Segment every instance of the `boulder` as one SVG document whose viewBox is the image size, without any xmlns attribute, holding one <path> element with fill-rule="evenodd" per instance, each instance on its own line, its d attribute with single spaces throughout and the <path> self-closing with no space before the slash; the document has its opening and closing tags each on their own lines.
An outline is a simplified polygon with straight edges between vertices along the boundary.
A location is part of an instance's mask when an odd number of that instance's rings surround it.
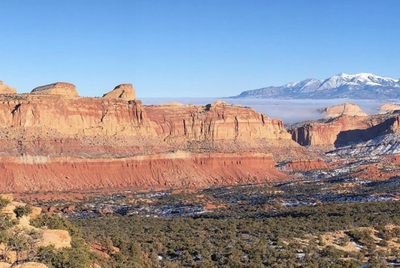
<svg viewBox="0 0 400 268">
<path fill-rule="evenodd" d="M 0 94 L 16 94 L 17 92 L 18 91 L 14 88 L 7 85 L 4 85 L 2 81 L 0 79 Z"/>
<path fill-rule="evenodd" d="M 71 247 L 71 238 L 67 230 L 47 229 L 49 230 L 43 230 L 43 236 L 42 241 L 38 244 L 41 246 L 45 246 L 54 245 L 55 250 L 56 249 L 68 247 L 68 248 Z"/>
<path fill-rule="evenodd" d="M 34 88 L 31 92 L 31 94 L 53 95 L 58 95 L 67 96 L 78 97 L 79 95 L 76 89 L 75 85 L 69 83 L 61 82 L 57 82 L 55 83 L 46 85 Z"/>
<path fill-rule="evenodd" d="M 104 98 L 119 98 L 127 100 L 135 100 L 135 91 L 132 85 L 133 84 L 121 84 L 117 86 L 113 89 L 113 90 L 103 95 Z"/>
</svg>

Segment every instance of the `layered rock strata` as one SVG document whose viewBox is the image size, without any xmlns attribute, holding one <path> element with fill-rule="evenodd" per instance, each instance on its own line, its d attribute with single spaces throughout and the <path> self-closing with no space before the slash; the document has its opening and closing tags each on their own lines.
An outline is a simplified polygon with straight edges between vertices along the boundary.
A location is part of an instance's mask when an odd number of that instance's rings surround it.
<svg viewBox="0 0 400 268">
<path fill-rule="evenodd" d="M 128 187 L 135 188 L 162 187 L 166 188 L 185 187 L 201 187 L 222 184 L 252 183 L 287 178 L 284 174 L 274 170 L 274 159 L 293 158 L 304 158 L 307 153 L 303 148 L 291 140 L 290 134 L 284 129 L 282 121 L 269 118 L 250 109 L 219 102 L 205 106 L 145 106 L 138 100 L 127 100 L 119 98 L 88 98 L 54 95 L 23 94 L 14 96 L 4 95 L 0 98 L 0 173 L 4 174 L 0 183 L 0 191 L 67 191 L 73 189 L 120 188 Z M 185 157 L 176 157 L 177 150 L 185 150 Z"/>
<path fill-rule="evenodd" d="M 0 183 L 0 189 L 4 192 L 17 192 L 85 190 L 102 189 L 159 189 L 208 187 L 218 185 L 228 185 L 257 183 L 287 179 L 287 175 L 275 169 L 275 163 L 269 154 L 248 153 L 240 154 L 223 154 L 213 153 L 193 154 L 186 152 L 133 157 L 121 159 L 89 159 L 67 158 L 49 158 L 28 162 L 21 157 L 3 158 L 0 167 L 0 173 L 4 175 Z"/>
<path fill-rule="evenodd" d="M 281 119 L 271 119 L 248 108 L 223 104 L 211 104 L 207 106 L 145 106 L 139 101 L 127 101 L 120 99 L 92 98 L 65 98 L 61 96 L 43 95 L 18 95 L 14 97 L 4 97 L 0 99 L 0 143 L 3 149 L 2 155 L 19 156 L 25 154 L 29 155 L 60 156 L 81 156 L 93 157 L 117 155 L 122 156 L 129 156 L 137 154 L 146 154 L 172 150 L 202 147 L 206 150 L 231 151 L 242 148 L 252 151 L 264 143 L 271 145 L 281 146 L 286 145 L 291 147 L 298 148 L 284 128 Z"/>
<path fill-rule="evenodd" d="M 325 145 L 342 146 L 353 143 L 356 143 L 373 139 L 381 135 L 398 132 L 400 123 L 400 114 L 392 113 L 393 114 L 368 116 L 349 116 L 345 115 L 321 122 L 309 122 L 305 124 L 293 127 L 289 132 L 292 134 L 292 139 L 302 145 L 307 146 Z"/>
</svg>

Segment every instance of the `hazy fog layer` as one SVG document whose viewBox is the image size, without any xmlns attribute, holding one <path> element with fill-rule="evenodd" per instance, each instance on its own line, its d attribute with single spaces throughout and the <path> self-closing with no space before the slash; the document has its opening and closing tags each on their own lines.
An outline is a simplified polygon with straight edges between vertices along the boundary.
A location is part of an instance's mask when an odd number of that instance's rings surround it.
<svg viewBox="0 0 400 268">
<path fill-rule="evenodd" d="M 271 118 L 278 118 L 282 119 L 284 123 L 293 123 L 306 120 L 322 118 L 321 114 L 316 111 L 317 109 L 350 102 L 357 105 L 366 113 L 370 115 L 379 113 L 378 107 L 386 102 L 367 100 L 333 99 L 331 100 L 314 100 L 310 99 L 294 100 L 259 99 L 225 99 L 221 98 L 218 100 L 223 100 L 230 104 L 242 105 L 243 106 L 248 106 L 259 112 L 264 114 Z M 162 99 L 151 98 L 142 100 L 145 105 L 161 104 L 172 101 L 184 104 L 203 105 L 211 103 L 216 101 L 216 98 L 168 98 Z"/>
</svg>

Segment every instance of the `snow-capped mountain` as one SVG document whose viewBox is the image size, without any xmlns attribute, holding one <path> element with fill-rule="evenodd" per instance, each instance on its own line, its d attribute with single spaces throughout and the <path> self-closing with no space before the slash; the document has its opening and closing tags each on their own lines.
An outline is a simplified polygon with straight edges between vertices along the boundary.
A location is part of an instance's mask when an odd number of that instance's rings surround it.
<svg viewBox="0 0 400 268">
<path fill-rule="evenodd" d="M 341 98 L 364 99 L 395 99 L 400 98 L 400 81 L 392 78 L 378 76 L 367 73 L 362 73 L 351 75 L 342 73 L 323 80 L 319 80 L 312 78 L 301 81 L 289 83 L 282 86 L 274 86 L 253 90 L 245 91 L 234 98 L 265 98 L 288 99 L 304 98 L 319 99 Z"/>
</svg>

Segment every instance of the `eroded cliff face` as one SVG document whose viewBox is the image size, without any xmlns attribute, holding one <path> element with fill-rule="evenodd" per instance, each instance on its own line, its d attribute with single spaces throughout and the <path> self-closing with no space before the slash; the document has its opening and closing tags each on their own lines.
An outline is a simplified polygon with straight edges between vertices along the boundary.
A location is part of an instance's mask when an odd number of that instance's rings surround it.
<svg viewBox="0 0 400 268">
<path fill-rule="evenodd" d="M 120 159 L 90 159 L 31 157 L 31 156 L 3 158 L 0 167 L 0 171 L 4 178 L 0 182 L 0 189 L 4 192 L 64 191 L 73 190 L 116 189 L 163 189 L 196 187 L 207 187 L 217 185 L 231 185 L 253 183 L 257 183 L 287 179 L 287 175 L 275 169 L 275 163 L 269 154 L 248 153 L 240 154 L 193 154 L 186 152 L 179 152 L 175 153 L 143 156 Z"/>
<path fill-rule="evenodd" d="M 307 154 L 303 148 L 291 140 L 290 134 L 285 130 L 281 121 L 277 119 L 271 119 L 248 108 L 230 105 L 220 102 L 204 106 L 144 106 L 140 101 L 109 98 L 84 98 L 71 96 L 23 94 L 25 95 L 5 95 L 0 97 L 0 172 L 4 175 L 0 183 L 0 191 L 66 191 L 70 189 L 122 188 L 127 187 L 137 188 L 156 187 L 205 187 L 210 185 L 223 184 L 251 183 L 286 178 L 284 174 L 276 171 L 274 159 L 284 159 L 288 154 L 292 158 L 303 157 Z M 184 150 L 186 157 L 175 157 L 178 150 Z"/>
<path fill-rule="evenodd" d="M 150 154 L 181 149 L 193 151 L 200 147 L 207 151 L 221 151 L 228 152 L 245 150 L 257 151 L 262 143 L 277 146 L 285 145 L 298 148 L 284 128 L 282 122 L 278 119 L 271 119 L 248 108 L 218 103 L 205 106 L 145 106 L 139 101 L 128 101 L 120 99 L 96 98 L 81 98 L 45 95 L 40 96 L 28 95 L 4 96 L 0 99 L 0 144 L 3 149 L 0 154 L 4 156 L 37 155 L 51 156 L 108 157 L 113 156 L 124 157 L 140 154 Z"/>
<path fill-rule="evenodd" d="M 218 102 L 204 106 L 193 106 L 191 105 L 182 107 L 178 106 L 152 106 L 146 107 L 146 113 L 156 133 L 168 139 L 179 139 L 183 137 L 190 140 L 196 140 L 201 141 L 205 140 L 222 141 L 248 141 L 260 139 L 278 139 L 289 140 L 290 136 L 284 128 L 281 120 L 277 119 L 271 119 L 266 116 L 256 112 L 252 109 L 239 106 L 230 105 L 223 102 Z"/>
<path fill-rule="evenodd" d="M 27 95 L 3 96 L 0 100 L 0 125 L 3 131 L 7 130 L 14 131 L 9 134 L 12 135 L 18 132 L 26 138 L 36 135 L 33 132 L 37 131 L 38 136 L 43 137 L 53 136 L 66 137 L 74 135 L 87 136 L 105 135 L 107 136 L 141 134 L 154 135 L 143 120 L 143 106 L 140 101 L 128 101 L 113 99 L 69 97 L 46 95 L 39 96 L 26 94 Z M 13 138 L 13 136 L 8 136 L 4 138 Z"/>
<path fill-rule="evenodd" d="M 365 141 L 375 138 L 378 136 L 385 134 L 398 132 L 399 130 L 400 114 L 387 114 L 385 115 L 361 116 L 350 116 L 344 115 L 324 122 L 316 123 L 308 123 L 294 128 L 288 131 L 292 134 L 292 139 L 302 145 L 308 146 L 323 145 L 328 145 L 341 146 L 356 142 Z"/>
</svg>

